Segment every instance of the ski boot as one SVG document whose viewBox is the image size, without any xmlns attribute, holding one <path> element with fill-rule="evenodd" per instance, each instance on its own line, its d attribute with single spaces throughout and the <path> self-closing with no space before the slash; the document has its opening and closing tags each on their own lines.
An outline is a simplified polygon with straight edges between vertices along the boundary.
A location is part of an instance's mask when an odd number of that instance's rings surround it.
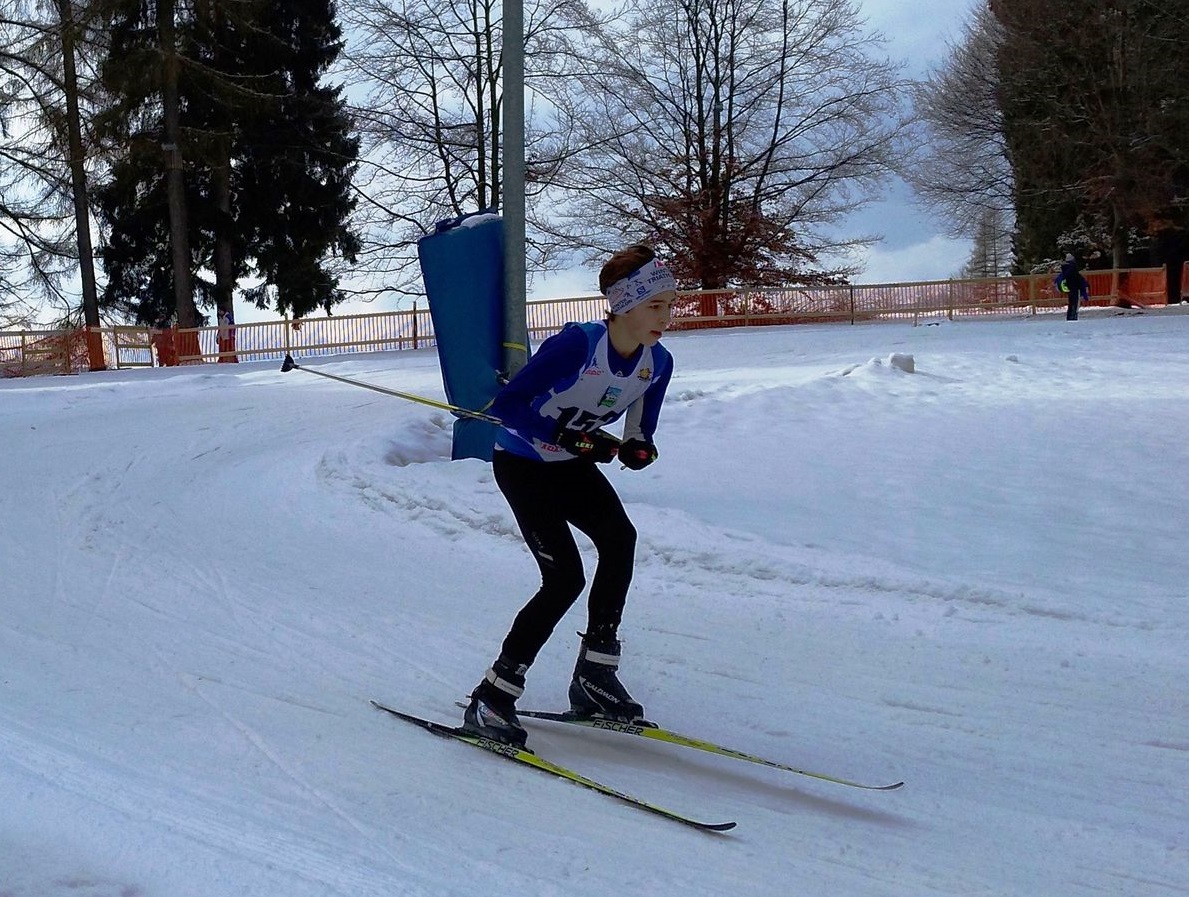
<svg viewBox="0 0 1189 897">
<path fill-rule="evenodd" d="M 527 734 L 516 713 L 515 703 L 524 691 L 526 666 L 512 664 L 501 656 L 486 673 L 483 679 L 472 692 L 470 701 L 464 712 L 463 730 L 501 743 L 523 748 L 526 744 Z"/>
<path fill-rule="evenodd" d="M 642 721 L 644 708 L 630 696 L 616 675 L 620 660 L 621 644 L 614 635 L 598 638 L 579 633 L 583 640 L 569 690 L 571 712 L 576 716 L 586 718 L 602 718 L 627 723 Z"/>
</svg>

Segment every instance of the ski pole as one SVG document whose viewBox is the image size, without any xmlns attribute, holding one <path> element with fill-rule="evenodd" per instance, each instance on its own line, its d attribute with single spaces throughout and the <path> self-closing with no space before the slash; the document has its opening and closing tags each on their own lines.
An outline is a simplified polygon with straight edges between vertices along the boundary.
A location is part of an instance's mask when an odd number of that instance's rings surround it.
<svg viewBox="0 0 1189 897">
<path fill-rule="evenodd" d="M 458 415 L 498 425 L 503 424 L 499 418 L 484 413 L 462 408 L 452 404 L 363 382 L 298 365 L 287 352 L 280 371 L 285 372 L 296 369 L 351 385 L 357 386 L 392 396 L 443 410 Z"/>
</svg>

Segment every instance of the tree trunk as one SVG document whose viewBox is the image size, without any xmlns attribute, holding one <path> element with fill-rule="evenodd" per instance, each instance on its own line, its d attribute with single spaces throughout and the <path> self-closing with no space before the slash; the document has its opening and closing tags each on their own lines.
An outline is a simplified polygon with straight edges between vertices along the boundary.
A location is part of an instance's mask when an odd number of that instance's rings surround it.
<svg viewBox="0 0 1189 897">
<path fill-rule="evenodd" d="M 162 60 L 162 91 L 164 126 L 164 139 L 162 145 L 166 161 L 166 179 L 172 250 L 172 263 L 178 327 L 184 329 L 198 327 L 198 317 L 192 289 L 188 227 L 179 133 L 178 60 L 176 48 L 174 18 L 175 0 L 161 0 L 157 5 L 158 28 Z M 181 354 L 191 354 L 185 350 Z"/>
<path fill-rule="evenodd" d="M 1166 303 L 1171 304 L 1180 302 L 1184 291 L 1189 285 L 1181 282 L 1186 262 L 1189 258 L 1189 233 L 1179 229 L 1163 231 L 1158 238 L 1160 260 L 1165 267 L 1166 279 Z"/>
<path fill-rule="evenodd" d="M 1112 268 L 1118 270 L 1128 267 L 1127 248 L 1128 250 L 1127 228 L 1121 217 L 1117 206 L 1113 202 L 1111 206 L 1112 222 Z"/>
<path fill-rule="evenodd" d="M 1165 262 L 1166 280 L 1166 303 L 1171 304 L 1180 303 L 1184 294 L 1183 273 L 1185 263 L 1188 257 L 1183 249 L 1174 256 L 1170 256 Z"/>
<path fill-rule="evenodd" d="M 215 195 L 215 203 L 219 213 L 219 220 L 215 234 L 214 254 L 216 311 L 219 330 L 219 362 L 232 362 L 238 360 L 233 356 L 224 358 L 222 352 L 234 352 L 234 324 L 233 301 L 235 277 L 231 232 L 232 224 L 230 137 L 219 142 L 219 157 L 212 169 Z"/>
<path fill-rule="evenodd" d="M 58 7 L 63 63 L 64 87 L 67 111 L 68 146 L 83 306 L 84 323 L 87 328 L 88 360 L 90 371 L 106 370 L 101 336 L 94 328 L 100 327 L 93 249 L 89 224 L 89 211 L 75 57 L 75 27 L 71 0 L 58 0 Z"/>
</svg>

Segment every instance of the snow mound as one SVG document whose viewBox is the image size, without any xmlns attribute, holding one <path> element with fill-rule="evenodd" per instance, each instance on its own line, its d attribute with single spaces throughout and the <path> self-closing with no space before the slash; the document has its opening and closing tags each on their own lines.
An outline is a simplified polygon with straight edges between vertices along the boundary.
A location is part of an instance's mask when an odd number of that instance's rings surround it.
<svg viewBox="0 0 1189 897">
<path fill-rule="evenodd" d="M 849 366 L 840 372 L 840 376 L 850 376 L 856 374 L 865 374 L 871 376 L 878 376 L 882 374 L 890 374 L 896 371 L 907 373 L 915 373 L 915 359 L 912 354 L 902 353 L 892 353 L 885 358 L 875 357 L 865 363 Z"/>
</svg>

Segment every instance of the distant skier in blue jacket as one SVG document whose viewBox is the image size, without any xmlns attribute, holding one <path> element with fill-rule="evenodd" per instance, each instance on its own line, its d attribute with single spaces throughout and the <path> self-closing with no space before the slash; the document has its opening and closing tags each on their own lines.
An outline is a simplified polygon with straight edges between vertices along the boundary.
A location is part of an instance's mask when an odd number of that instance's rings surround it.
<svg viewBox="0 0 1189 897">
<path fill-rule="evenodd" d="M 1058 275 L 1055 279 L 1055 284 L 1058 290 L 1067 294 L 1067 320 L 1078 320 L 1078 313 L 1081 304 L 1089 299 L 1089 284 L 1085 277 L 1081 274 L 1079 262 L 1073 253 L 1067 255 Z"/>
<path fill-rule="evenodd" d="M 547 340 L 498 395 L 489 411 L 503 422 L 497 436 L 493 462 L 494 476 L 541 571 L 541 586 L 518 613 L 496 659 L 472 693 L 462 727 L 501 742 L 523 746 L 527 736 L 514 707 L 524 689 L 526 673 L 555 628 L 586 587 L 583 565 L 571 526 L 590 537 L 599 555 L 588 599 L 587 624 L 568 694 L 574 713 L 631 722 L 643 718 L 643 710 L 616 677 L 621 651 L 618 630 L 633 572 L 636 531 L 612 485 L 595 464 L 618 460 L 633 471 L 646 467 L 659 456 L 653 438 L 673 366 L 671 355 L 659 342 L 670 321 L 677 286 L 672 275 L 649 247 L 639 243 L 614 254 L 600 271 L 599 286 L 610 305 L 605 321 L 569 325 Z M 625 417 L 622 441 L 602 428 Z"/>
</svg>

